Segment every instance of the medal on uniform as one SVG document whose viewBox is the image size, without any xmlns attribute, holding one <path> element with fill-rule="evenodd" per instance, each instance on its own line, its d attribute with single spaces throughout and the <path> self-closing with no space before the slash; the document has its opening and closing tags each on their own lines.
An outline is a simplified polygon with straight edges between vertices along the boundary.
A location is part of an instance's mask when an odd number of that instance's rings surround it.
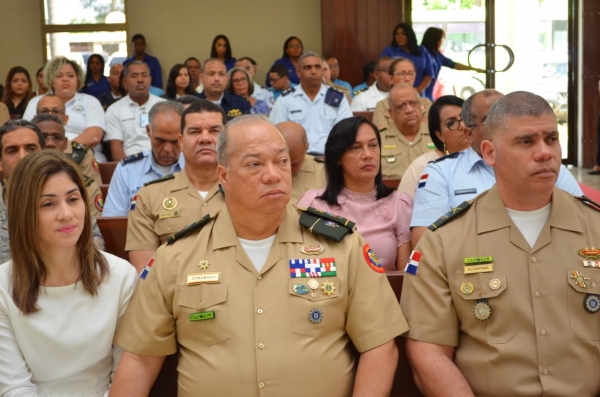
<svg viewBox="0 0 600 397">
<path fill-rule="evenodd" d="M 209 261 L 203 258 L 203 259 L 199 261 L 198 265 L 202 270 L 206 270 L 210 265 Z"/>
<path fill-rule="evenodd" d="M 325 281 L 321 287 L 322 290 L 325 295 L 330 296 L 334 294 L 336 290 L 336 288 L 333 283 L 334 282 L 329 281 Z"/>
<path fill-rule="evenodd" d="M 317 324 L 321 322 L 323 317 L 323 314 L 321 310 L 317 308 L 313 308 L 310 312 L 309 315 L 309 319 L 313 324 Z"/>
<path fill-rule="evenodd" d="M 310 291 L 309 290 L 305 285 L 301 284 L 295 284 L 293 287 L 293 291 L 297 294 L 302 295 L 306 294 Z"/>
<path fill-rule="evenodd" d="M 491 279 L 489 285 L 492 290 L 498 290 L 501 286 L 501 281 L 497 278 Z"/>
<path fill-rule="evenodd" d="M 600 309 L 600 298 L 598 295 L 594 294 L 587 294 L 587 295 L 584 301 L 584 306 L 587 311 L 591 313 L 597 313 Z"/>
<path fill-rule="evenodd" d="M 317 255 L 322 254 L 326 250 L 324 246 L 320 244 L 317 245 L 303 246 L 299 249 L 301 253 L 305 254 L 306 255 Z"/>
<path fill-rule="evenodd" d="M 600 262 L 594 261 L 585 261 L 584 259 L 583 264 L 584 267 L 589 267 L 600 268 Z"/>
<path fill-rule="evenodd" d="M 484 321 L 490 318 L 492 310 L 488 303 L 487 304 L 487 299 L 478 299 L 474 307 L 474 312 L 475 318 L 481 321 Z"/>
<path fill-rule="evenodd" d="M 582 288 L 587 288 L 586 280 L 587 282 L 589 279 L 589 277 L 586 277 L 582 275 L 579 271 L 574 271 L 576 270 L 572 271 L 571 279 L 575 279 L 576 284 L 577 284 Z"/>
<path fill-rule="evenodd" d="M 396 158 L 394 157 L 388 157 L 387 159 L 386 157 L 386 162 L 389 163 L 394 163 L 396 162 Z"/>
<path fill-rule="evenodd" d="M 471 295 L 474 291 L 474 286 L 472 282 L 462 282 L 460 288 L 461 292 L 465 295 Z"/>
<path fill-rule="evenodd" d="M 590 250 L 587 246 L 584 250 L 584 248 L 578 250 L 577 255 L 586 259 L 600 259 L 600 249 L 595 249 L 593 246 Z"/>
<path fill-rule="evenodd" d="M 319 288 L 319 281 L 318 281 L 315 279 L 309 279 L 308 281 L 308 285 L 310 289 L 315 290 Z"/>
<path fill-rule="evenodd" d="M 171 210 L 175 208 L 177 204 L 177 200 L 173 197 L 169 198 L 165 198 L 163 201 L 163 205 L 164 209 L 169 210 Z"/>
</svg>

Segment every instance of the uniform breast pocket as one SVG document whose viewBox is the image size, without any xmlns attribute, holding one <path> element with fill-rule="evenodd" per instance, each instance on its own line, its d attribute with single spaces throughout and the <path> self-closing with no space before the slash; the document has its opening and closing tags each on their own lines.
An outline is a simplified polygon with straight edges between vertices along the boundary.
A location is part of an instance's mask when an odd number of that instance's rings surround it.
<svg viewBox="0 0 600 397">
<path fill-rule="evenodd" d="M 321 115 L 322 113 L 323 118 L 327 119 L 328 120 L 333 121 L 336 119 L 337 115 L 337 108 L 334 108 L 330 106 L 324 106 Z"/>
<path fill-rule="evenodd" d="M 288 116 L 289 120 L 300 123 L 301 122 L 305 119 L 307 112 L 303 109 L 292 109 L 288 114 Z"/>
<path fill-rule="evenodd" d="M 297 278 L 289 280 L 289 297 L 291 320 L 291 329 L 292 333 L 318 338 L 337 329 L 342 329 L 345 325 L 345 310 L 343 300 L 340 296 L 340 286 L 337 277 L 327 277 L 310 279 L 302 278 Z"/>
<path fill-rule="evenodd" d="M 178 332 L 178 338 L 182 339 L 188 338 L 202 341 L 208 345 L 214 345 L 230 338 L 230 322 L 228 313 L 227 300 L 228 289 L 226 284 L 203 285 L 187 286 L 179 286 L 179 295 L 178 299 L 179 311 L 177 320 L 178 324 L 178 328 L 189 329 L 189 332 Z"/>
<path fill-rule="evenodd" d="M 568 297 L 568 312 L 571 328 L 578 338 L 600 341 L 600 313 L 593 311 L 598 309 L 598 305 L 600 298 L 600 291 L 597 290 L 600 285 L 600 269 L 571 268 L 567 268 L 567 279 L 570 286 L 567 293 Z"/>
<path fill-rule="evenodd" d="M 512 308 L 507 286 L 506 273 L 483 273 L 455 276 L 454 285 L 454 293 L 460 297 L 454 301 L 455 307 L 461 323 L 461 328 L 469 329 L 476 337 L 481 337 L 491 344 L 503 344 L 511 340 L 514 335 Z"/>
<path fill-rule="evenodd" d="M 156 219 L 154 229 L 157 235 L 161 236 L 161 240 L 165 240 L 168 235 L 172 234 L 181 230 L 187 226 L 187 220 L 180 211 L 165 211 L 162 216 L 163 216 L 162 220 L 159 213 L 159 217 L 160 218 Z M 169 212 L 177 212 L 172 214 L 163 215 Z"/>
</svg>

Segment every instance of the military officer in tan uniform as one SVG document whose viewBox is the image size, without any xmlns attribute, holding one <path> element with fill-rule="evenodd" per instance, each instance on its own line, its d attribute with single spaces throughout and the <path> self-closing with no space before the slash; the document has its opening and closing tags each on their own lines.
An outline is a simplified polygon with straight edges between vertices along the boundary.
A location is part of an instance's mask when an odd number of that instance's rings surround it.
<svg viewBox="0 0 600 397">
<path fill-rule="evenodd" d="M 218 179 L 216 171 L 217 164 L 216 141 L 226 122 L 226 116 L 220 107 L 207 100 L 199 100 L 186 109 L 182 116 L 182 130 L 179 139 L 179 145 L 185 159 L 184 170 L 145 184 L 131 200 L 128 225 L 126 248 L 129 253 L 130 262 L 141 271 L 154 252 L 169 236 L 205 215 L 221 208 L 224 204 L 223 196 L 219 189 Z"/>
<path fill-rule="evenodd" d="M 482 144 L 482 156 L 486 163 L 494 167 L 496 183 L 491 189 L 445 215 L 433 224 L 420 240 L 406 269 L 401 304 L 410 326 L 407 342 L 407 352 L 419 387 L 426 396 L 595 396 L 600 393 L 600 250 L 600 207 L 584 197 L 575 197 L 555 186 L 561 163 L 561 152 L 555 114 L 543 98 L 527 92 L 514 92 L 496 101 L 487 114 L 486 137 Z"/>
<path fill-rule="evenodd" d="M 280 132 L 284 138 L 288 147 L 291 164 L 292 180 L 292 188 L 291 203 L 295 204 L 301 195 L 309 190 L 323 188 L 326 186 L 326 174 L 323 160 L 306 153 L 308 149 L 309 145 L 305 129 L 300 124 L 293 122 L 283 122 L 276 125 L 276 127 Z"/>
<path fill-rule="evenodd" d="M 401 177 L 412 162 L 421 155 L 430 150 L 434 150 L 435 146 L 432 141 L 427 127 L 423 122 L 423 115 L 417 91 L 411 86 L 401 83 L 393 86 L 387 99 L 391 107 L 390 112 L 392 123 L 380 131 L 382 139 L 382 172 L 384 177 Z"/>
<path fill-rule="evenodd" d="M 179 397 L 203 395 L 210 396 L 351 396 L 378 396 L 389 396 L 398 357 L 394 338 L 408 329 L 379 261 L 349 220 L 312 210 L 304 212 L 289 204 L 291 188 L 290 162 L 284 139 L 263 116 L 247 115 L 231 121 L 219 139 L 219 178 L 225 190 L 226 207 L 169 238 L 166 245 L 160 247 L 141 275 L 142 279 L 116 334 L 115 343 L 126 350 L 120 363 L 109 396 L 146 396 L 166 356 L 179 350 Z M 361 354 L 357 372 L 348 344 L 351 340 Z"/>
<path fill-rule="evenodd" d="M 102 183 L 101 176 L 99 172 L 99 168 L 93 150 L 89 147 L 80 143 L 69 141 L 65 136 L 64 127 L 68 121 L 68 115 L 66 115 L 65 104 L 56 96 L 51 94 L 47 94 L 38 102 L 36 110 L 37 115 L 42 115 L 51 114 L 57 116 L 62 122 L 61 128 L 63 132 L 63 139 L 58 139 L 57 134 L 53 135 L 53 138 L 46 136 L 46 147 L 62 151 L 78 165 L 82 173 L 95 181 L 99 184 Z"/>
</svg>

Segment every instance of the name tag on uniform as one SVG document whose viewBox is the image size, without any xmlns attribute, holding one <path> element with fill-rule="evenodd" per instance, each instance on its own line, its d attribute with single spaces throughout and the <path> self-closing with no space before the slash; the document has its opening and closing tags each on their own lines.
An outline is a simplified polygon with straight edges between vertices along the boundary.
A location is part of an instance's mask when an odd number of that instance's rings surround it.
<svg viewBox="0 0 600 397">
<path fill-rule="evenodd" d="M 292 114 L 296 113 L 300 113 L 303 111 L 301 110 L 291 110 L 290 113 Z"/>
<path fill-rule="evenodd" d="M 144 113 L 140 114 L 140 127 L 145 128 L 147 124 L 148 126 L 149 121 L 149 117 L 148 113 Z"/>
<path fill-rule="evenodd" d="M 464 274 L 470 274 L 488 272 L 493 272 L 493 256 L 483 256 L 481 257 L 474 257 L 464 258 Z"/>
<path fill-rule="evenodd" d="M 159 213 L 159 219 L 163 219 L 170 218 L 180 217 L 180 211 L 178 210 L 176 211 L 171 211 Z"/>
<path fill-rule="evenodd" d="M 397 145 L 384 145 L 384 149 L 388 149 L 397 148 Z"/>
<path fill-rule="evenodd" d="M 206 312 L 202 312 L 190 314 L 189 317 L 190 322 L 207 320 L 216 318 L 215 317 L 215 312 L 213 311 L 210 311 Z"/>
<path fill-rule="evenodd" d="M 472 194 L 478 193 L 476 188 L 471 188 L 469 189 L 462 189 L 456 190 L 454 191 L 454 195 Z"/>
<path fill-rule="evenodd" d="M 221 272 L 216 272 L 210 273 L 192 273 L 187 275 L 187 285 L 195 285 L 207 283 L 220 283 L 220 278 Z"/>
</svg>

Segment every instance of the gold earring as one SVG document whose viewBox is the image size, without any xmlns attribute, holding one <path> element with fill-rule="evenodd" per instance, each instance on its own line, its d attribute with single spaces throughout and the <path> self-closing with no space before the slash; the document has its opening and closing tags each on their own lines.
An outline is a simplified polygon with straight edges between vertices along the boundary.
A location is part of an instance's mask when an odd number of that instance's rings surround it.
<svg viewBox="0 0 600 397">
<path fill-rule="evenodd" d="M 446 155 L 450 154 L 446 147 L 446 143 L 444 141 L 443 143 L 444 147 L 443 148 L 444 154 Z"/>
</svg>

